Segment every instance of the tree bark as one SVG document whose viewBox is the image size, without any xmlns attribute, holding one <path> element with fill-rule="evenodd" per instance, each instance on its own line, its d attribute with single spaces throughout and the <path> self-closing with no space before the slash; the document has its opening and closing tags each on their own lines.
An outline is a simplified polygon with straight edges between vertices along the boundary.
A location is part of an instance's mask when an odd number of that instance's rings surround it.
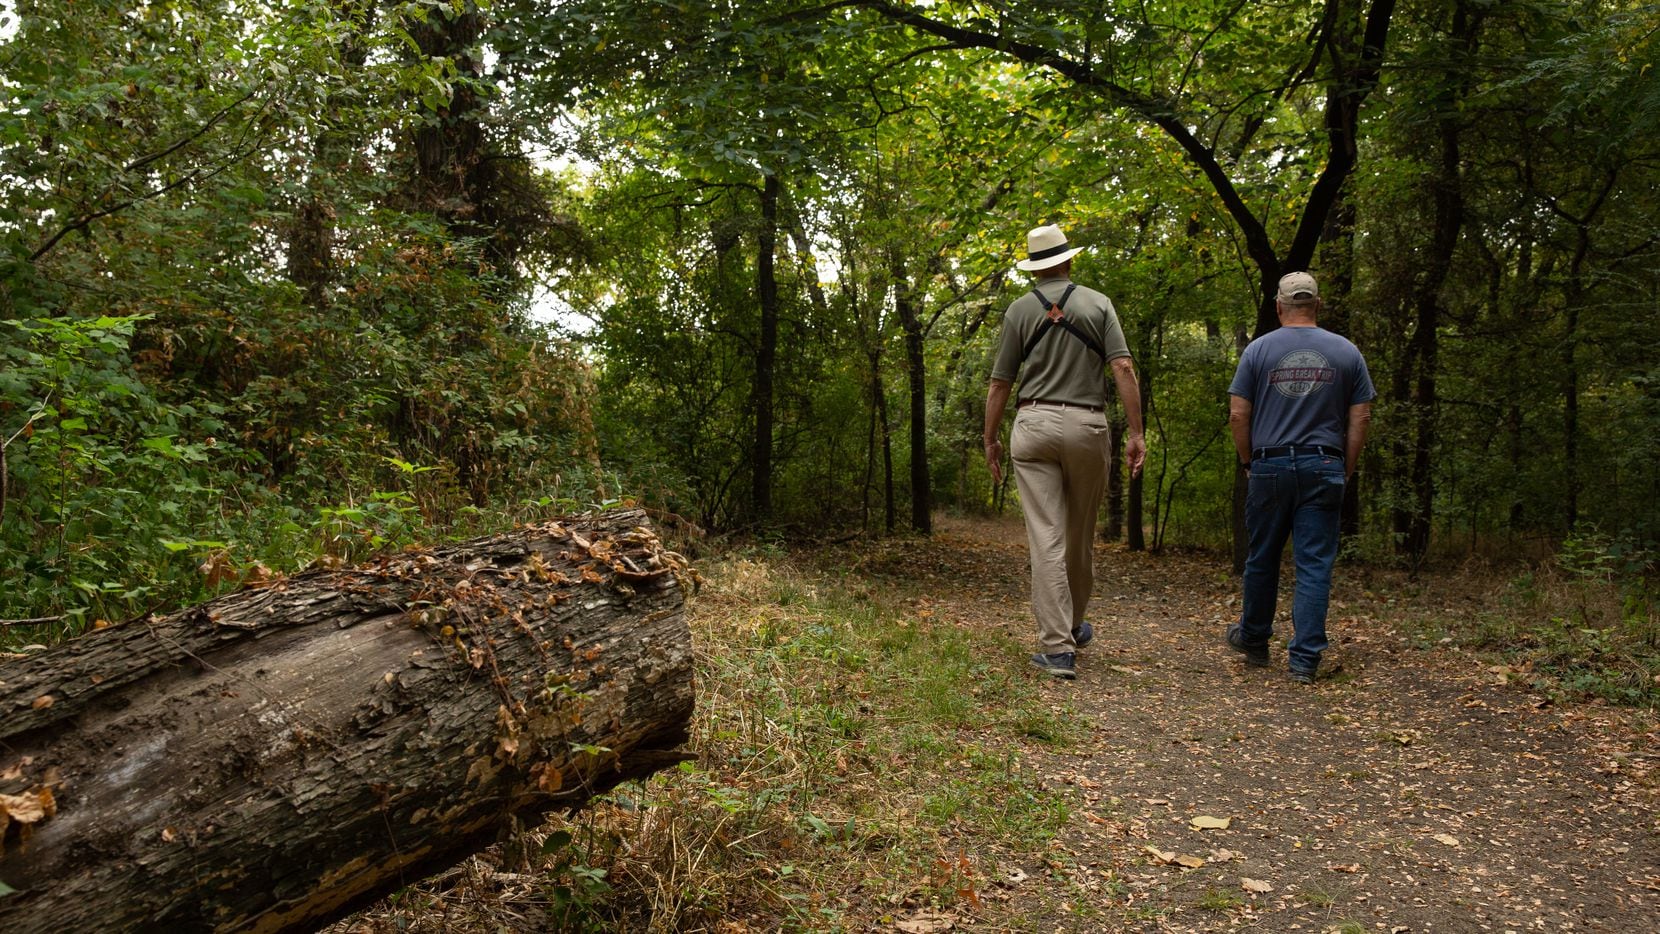
<svg viewBox="0 0 1660 934">
<path fill-rule="evenodd" d="M 760 201 L 761 221 L 758 232 L 757 289 L 761 317 L 754 386 L 755 418 L 752 446 L 752 505 L 755 522 L 764 526 L 771 522 L 772 514 L 772 493 L 775 365 L 777 348 L 779 302 L 774 263 L 779 222 L 779 201 L 781 194 L 781 182 L 776 174 L 769 173 L 765 177 Z"/>
<path fill-rule="evenodd" d="M 678 761 L 694 701 L 691 645 L 675 557 L 661 550 L 638 509 L 535 526 L 427 553 L 395 555 L 355 569 L 313 571 L 254 587 L 169 616 L 136 620 L 6 664 L 0 690 L 0 880 L 19 891 L 0 899 L 0 928 L 12 933 L 103 930 L 271 932 L 312 929 L 481 849 L 517 814 L 529 819 Z"/>
<path fill-rule="evenodd" d="M 905 341 L 908 384 L 911 506 L 911 523 L 914 531 L 924 534 L 931 534 L 932 490 L 927 448 L 927 411 L 924 332 L 911 282 L 898 254 L 892 258 L 896 309 Z"/>
</svg>

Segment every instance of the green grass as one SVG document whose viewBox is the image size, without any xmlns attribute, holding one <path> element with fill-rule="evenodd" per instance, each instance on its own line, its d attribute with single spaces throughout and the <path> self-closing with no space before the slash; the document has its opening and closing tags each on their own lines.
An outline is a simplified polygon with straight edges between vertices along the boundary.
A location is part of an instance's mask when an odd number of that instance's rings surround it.
<svg viewBox="0 0 1660 934">
<path fill-rule="evenodd" d="M 676 930 L 759 908 L 785 930 L 857 930 L 916 900 L 960 910 L 995 911 L 993 901 L 971 910 L 998 860 L 1015 853 L 1037 863 L 1071 816 L 1067 799 L 1033 774 L 1024 757 L 1027 749 L 1067 747 L 1083 736 L 1076 713 L 1035 688 L 1018 647 L 1001 634 L 928 618 L 900 599 L 872 599 L 868 588 L 797 572 L 774 557 L 764 561 L 735 560 L 704 570 L 709 581 L 691 614 L 700 689 L 693 741 L 698 761 L 624 789 L 573 817 L 571 850 L 554 883 L 587 898 L 581 916 L 626 929 Z M 602 871 L 609 888 L 581 890 L 582 873 Z M 824 893 L 858 893 L 827 901 Z"/>
<path fill-rule="evenodd" d="M 1212 888 L 1207 890 L 1195 901 L 1195 907 L 1209 912 L 1223 913 L 1230 912 L 1244 906 L 1245 902 L 1243 898 L 1231 892 Z"/>
</svg>

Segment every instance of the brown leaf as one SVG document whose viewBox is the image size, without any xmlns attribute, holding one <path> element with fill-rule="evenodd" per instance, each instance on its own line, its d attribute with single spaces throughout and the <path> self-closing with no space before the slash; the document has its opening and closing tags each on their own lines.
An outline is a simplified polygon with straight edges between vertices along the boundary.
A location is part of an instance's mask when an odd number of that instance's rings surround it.
<svg viewBox="0 0 1660 934">
<path fill-rule="evenodd" d="M 942 913 L 931 911 L 923 911 L 911 918 L 896 922 L 895 929 L 904 934 L 942 934 L 955 928 L 955 919 Z"/>
<path fill-rule="evenodd" d="M 1173 863 L 1178 855 L 1173 851 L 1163 851 L 1152 845 L 1147 845 L 1142 849 L 1152 856 L 1154 861 L 1162 865 L 1167 865 Z"/>
<path fill-rule="evenodd" d="M 1241 877 L 1242 888 L 1253 893 L 1260 894 L 1266 894 L 1274 891 L 1274 887 L 1269 883 L 1265 881 L 1253 879 L 1246 877 Z"/>
<path fill-rule="evenodd" d="M 31 705 L 32 709 L 38 710 L 50 708 L 56 700 L 49 694 L 36 697 Z"/>
<path fill-rule="evenodd" d="M 538 780 L 538 786 L 543 792 L 551 794 L 560 790 L 563 786 L 563 778 L 562 771 L 552 764 L 548 764 L 542 770 Z"/>
<path fill-rule="evenodd" d="M 1192 828 L 1200 830 L 1209 829 L 1228 829 L 1231 823 L 1231 818 L 1220 818 L 1204 815 L 1193 817 L 1190 823 Z"/>
<path fill-rule="evenodd" d="M 1343 873 L 1357 873 L 1362 871 L 1362 866 L 1357 863 L 1350 863 L 1348 864 L 1328 864 L 1325 868 L 1331 871 Z"/>
</svg>

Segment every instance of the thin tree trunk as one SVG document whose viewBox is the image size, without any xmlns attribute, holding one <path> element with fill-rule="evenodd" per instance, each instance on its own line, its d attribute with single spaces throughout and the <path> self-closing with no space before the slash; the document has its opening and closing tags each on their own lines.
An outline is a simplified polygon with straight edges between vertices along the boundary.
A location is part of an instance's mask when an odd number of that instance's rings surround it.
<svg viewBox="0 0 1660 934">
<path fill-rule="evenodd" d="M 1147 473 L 1144 469 L 1142 473 L 1131 476 L 1128 483 L 1127 532 L 1127 547 L 1132 551 L 1144 551 L 1146 547 L 1144 523 L 1144 480 Z M 1154 367 L 1145 367 L 1140 374 L 1141 403 L 1140 408 L 1143 424 L 1148 426 L 1155 371 Z"/>
<path fill-rule="evenodd" d="M 910 281 L 897 254 L 892 261 L 897 313 L 905 340 L 909 404 L 910 480 L 911 492 L 911 523 L 914 531 L 924 534 L 931 534 L 932 493 L 927 448 L 927 407 L 923 328 Z"/>
<path fill-rule="evenodd" d="M 1110 442 L 1112 455 L 1107 481 L 1106 495 L 1107 517 L 1102 536 L 1104 541 L 1117 542 L 1123 540 L 1125 529 L 1125 494 L 1123 449 L 1128 426 L 1127 416 L 1118 408 L 1113 407 L 1114 414 L 1109 421 Z"/>
<path fill-rule="evenodd" d="M 758 234 L 757 285 L 761 318 L 754 387 L 755 423 L 751 457 L 752 473 L 752 506 L 756 523 L 765 525 L 771 521 L 773 508 L 772 493 L 774 410 L 774 374 L 777 346 L 778 316 L 778 296 L 774 265 L 781 184 L 776 174 L 767 174 L 761 196 L 761 222 Z"/>
</svg>

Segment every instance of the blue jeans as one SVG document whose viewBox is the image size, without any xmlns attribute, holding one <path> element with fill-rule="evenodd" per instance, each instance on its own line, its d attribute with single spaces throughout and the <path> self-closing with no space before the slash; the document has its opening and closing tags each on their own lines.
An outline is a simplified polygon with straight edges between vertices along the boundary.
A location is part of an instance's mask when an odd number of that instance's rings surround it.
<svg viewBox="0 0 1660 934">
<path fill-rule="evenodd" d="M 1244 571 L 1241 634 L 1246 645 L 1266 645 L 1273 632 L 1282 554 L 1288 536 L 1292 539 L 1296 578 L 1292 614 L 1294 635 L 1288 647 L 1289 665 L 1293 670 L 1314 672 L 1327 645 L 1326 626 L 1332 571 L 1339 548 L 1340 515 L 1345 481 L 1343 460 L 1314 454 L 1255 459 L 1251 464 L 1246 508 L 1249 554 Z"/>
</svg>

